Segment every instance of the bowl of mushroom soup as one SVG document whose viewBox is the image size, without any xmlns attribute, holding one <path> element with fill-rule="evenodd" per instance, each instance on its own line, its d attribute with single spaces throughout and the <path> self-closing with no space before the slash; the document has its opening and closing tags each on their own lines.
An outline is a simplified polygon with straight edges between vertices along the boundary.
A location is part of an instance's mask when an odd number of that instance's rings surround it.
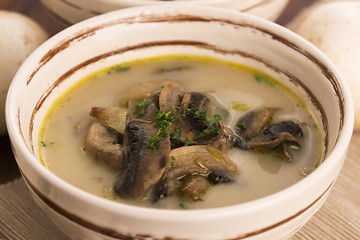
<svg viewBox="0 0 360 240">
<path fill-rule="evenodd" d="M 334 65 L 315 47 L 297 35 L 271 22 L 232 10 L 195 6 L 170 6 L 144 7 L 121 10 L 89 19 L 64 30 L 40 46 L 24 63 L 16 75 L 9 91 L 6 108 L 7 125 L 18 165 L 35 201 L 58 227 L 72 239 L 282 239 L 292 235 L 321 207 L 328 195 L 343 164 L 353 128 L 353 109 L 349 91 Z"/>
</svg>

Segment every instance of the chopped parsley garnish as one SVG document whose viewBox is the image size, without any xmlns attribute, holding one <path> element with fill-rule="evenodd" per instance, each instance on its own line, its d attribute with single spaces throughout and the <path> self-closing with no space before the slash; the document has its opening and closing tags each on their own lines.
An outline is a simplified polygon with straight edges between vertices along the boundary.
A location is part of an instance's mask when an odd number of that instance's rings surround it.
<svg viewBox="0 0 360 240">
<path fill-rule="evenodd" d="M 189 146 L 191 143 L 190 139 L 188 138 L 190 137 L 186 137 L 186 140 L 184 144 L 185 146 Z"/>
<path fill-rule="evenodd" d="M 187 108 L 185 111 L 184 116 L 185 118 L 188 114 L 193 113 L 193 117 L 196 118 L 200 119 L 205 124 L 208 126 L 211 125 L 213 125 L 218 122 L 222 119 L 221 115 L 217 114 L 216 113 L 213 117 L 213 119 L 208 119 L 207 116 L 207 112 L 206 110 L 202 110 L 200 111 L 196 109 L 191 109 Z"/>
<path fill-rule="evenodd" d="M 178 205 L 180 209 L 187 209 L 187 208 L 184 203 L 180 202 Z"/>
<path fill-rule="evenodd" d="M 45 142 L 43 141 L 40 142 L 43 147 L 46 147 L 47 146 Z"/>
<path fill-rule="evenodd" d="M 169 127 L 175 122 L 179 119 L 179 115 L 171 115 L 171 111 L 168 112 L 159 112 L 156 116 L 153 121 L 159 128 L 157 134 L 157 138 L 150 138 L 147 144 L 149 147 L 156 148 L 156 144 L 152 143 L 156 139 L 159 141 L 169 134 L 171 142 L 180 147 L 182 145 L 187 146 L 191 144 L 191 141 L 188 136 L 184 144 L 180 140 L 182 134 L 182 130 L 180 127 L 173 132 L 169 133 Z M 219 126 L 214 124 L 219 122 L 222 118 L 220 114 L 215 114 L 212 119 L 208 119 L 206 110 L 199 111 L 195 109 L 191 109 L 187 108 L 182 116 L 185 117 L 189 114 L 192 114 L 192 117 L 200 119 L 205 125 L 206 128 L 199 134 L 194 138 L 195 141 L 202 140 L 202 142 L 207 138 L 218 134 L 222 131 Z M 135 106 L 139 113 L 143 108 L 145 113 L 148 106 L 146 101 L 144 99 L 144 102 Z"/>
<path fill-rule="evenodd" d="M 196 118 L 200 119 L 207 127 L 201 133 L 195 137 L 194 138 L 195 141 L 202 140 L 200 139 L 205 139 L 208 137 L 216 135 L 220 133 L 221 131 L 221 129 L 215 126 L 214 125 L 222 119 L 221 115 L 217 114 L 214 115 L 212 119 L 208 119 L 206 110 L 198 111 L 200 110 L 194 109 L 186 109 L 185 114 L 193 113 L 193 117 Z"/>
<path fill-rule="evenodd" d="M 220 128 L 217 128 L 212 126 L 208 126 L 205 130 L 195 137 L 194 138 L 195 141 L 197 141 L 201 139 L 205 139 L 205 138 L 219 134 L 221 132 Z"/>
<path fill-rule="evenodd" d="M 148 141 L 145 142 L 145 144 L 149 147 L 153 149 L 156 149 L 159 142 L 161 141 L 160 138 L 152 136 L 151 136 Z"/>
<path fill-rule="evenodd" d="M 179 128 L 174 131 L 175 132 L 170 133 L 170 139 L 173 143 L 177 145 L 181 145 L 181 143 L 180 138 L 182 134 L 182 130 L 183 129 Z"/>
<path fill-rule="evenodd" d="M 116 68 L 115 66 L 115 71 L 118 72 L 124 72 L 129 70 L 131 68 L 128 66 L 117 66 Z"/>
<path fill-rule="evenodd" d="M 266 76 L 262 74 L 258 73 L 257 72 L 254 76 L 256 81 L 260 83 L 264 83 L 272 87 L 276 86 L 274 85 L 276 84 L 272 81 Z"/>
<path fill-rule="evenodd" d="M 143 117 L 147 114 L 147 110 L 150 104 L 150 102 L 148 102 L 144 99 L 142 103 L 136 105 L 133 114 L 136 114 L 137 118 L 141 118 Z"/>
<path fill-rule="evenodd" d="M 206 123 L 208 125 L 212 125 L 218 122 L 222 119 L 221 115 L 217 114 L 216 113 L 213 117 L 213 119 L 206 120 L 205 124 Z"/>
<path fill-rule="evenodd" d="M 182 115 L 185 119 L 189 113 L 190 114 L 193 110 L 189 108 L 186 108 L 184 113 Z"/>
<path fill-rule="evenodd" d="M 175 162 L 174 161 L 176 160 L 174 156 L 171 156 L 171 161 L 172 159 L 171 166 L 171 167 L 175 167 Z"/>
<path fill-rule="evenodd" d="M 236 125 L 237 127 L 242 129 L 245 130 L 247 129 L 247 125 L 245 123 L 241 122 Z"/>
<path fill-rule="evenodd" d="M 198 118 L 204 121 L 204 123 L 207 119 L 207 114 L 206 110 L 202 110 L 200 111 L 195 109 L 194 111 L 193 109 L 194 113 L 194 118 Z"/>
<path fill-rule="evenodd" d="M 159 127 L 159 130 L 157 134 L 158 136 L 163 137 L 169 134 L 168 128 L 180 117 L 178 115 L 170 116 L 171 112 L 172 111 L 170 111 L 166 113 L 158 113 L 156 117 L 154 119 L 155 124 Z"/>
<path fill-rule="evenodd" d="M 156 133 L 157 137 L 151 136 L 149 140 L 144 144 L 146 144 L 153 149 L 156 149 L 157 145 L 161 140 L 163 138 L 170 133 L 168 129 L 172 124 L 174 122 L 178 119 L 179 115 L 170 116 L 171 112 L 170 111 L 166 113 L 158 113 L 156 117 L 154 118 L 154 122 L 159 128 L 158 132 Z M 170 134 L 170 138 L 173 139 L 180 139 L 181 134 L 181 130 L 180 128 L 175 131 L 175 132 Z"/>
</svg>

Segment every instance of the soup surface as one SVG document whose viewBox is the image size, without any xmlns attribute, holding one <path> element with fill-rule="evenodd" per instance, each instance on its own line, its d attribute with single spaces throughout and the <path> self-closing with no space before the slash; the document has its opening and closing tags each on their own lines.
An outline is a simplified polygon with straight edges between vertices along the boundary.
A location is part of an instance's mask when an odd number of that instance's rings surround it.
<svg viewBox="0 0 360 240">
<path fill-rule="evenodd" d="M 148 207 L 184 209 L 209 208 L 236 204 L 260 198 L 281 190 L 299 181 L 317 167 L 322 157 L 322 149 L 321 132 L 315 119 L 304 101 L 288 88 L 269 76 L 250 68 L 219 60 L 195 56 L 185 56 L 179 55 L 140 60 L 126 63 L 95 73 L 78 83 L 60 97 L 49 110 L 42 126 L 39 137 L 39 154 L 44 165 L 56 175 L 75 186 L 88 192 L 111 200 Z M 186 92 L 202 93 L 210 99 L 211 111 L 207 113 L 210 119 L 220 116 L 213 124 L 236 133 L 248 127 L 241 121 L 249 115 L 271 109 L 268 126 L 276 123 L 291 122 L 302 128 L 300 133 L 292 137 L 285 137 L 288 142 L 281 145 L 286 154 L 276 147 L 276 151 L 253 147 L 239 147 L 234 138 L 228 137 L 230 145 L 224 153 L 236 167 L 236 173 L 231 175 L 231 180 L 220 184 L 212 184 L 201 197 L 189 198 L 171 195 L 150 201 L 148 196 L 133 200 L 116 194 L 114 187 L 123 172 L 105 162 L 97 161 L 89 152 L 85 140 L 90 127 L 97 120 L 88 115 L 94 107 L 121 106 L 129 99 L 133 89 L 139 86 L 143 86 L 144 82 L 148 83 L 157 82 L 179 85 Z M 202 141 L 197 143 L 189 142 L 182 145 L 195 145 L 202 146 Z M 238 137 L 242 134 L 234 134 Z M 266 126 L 262 126 L 262 131 Z"/>
</svg>

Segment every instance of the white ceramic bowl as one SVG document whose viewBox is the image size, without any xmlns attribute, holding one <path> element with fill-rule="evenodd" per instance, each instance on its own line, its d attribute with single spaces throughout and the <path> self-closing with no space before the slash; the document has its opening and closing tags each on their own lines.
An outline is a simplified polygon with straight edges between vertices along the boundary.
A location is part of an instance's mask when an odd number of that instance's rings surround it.
<svg viewBox="0 0 360 240">
<path fill-rule="evenodd" d="M 135 8 L 122 10 L 99 16 L 77 24 L 65 30 L 48 40 L 27 59 L 16 75 L 9 90 L 6 107 L 6 120 L 15 155 L 23 176 L 36 202 L 60 228 L 73 239 L 259 239 L 283 239 L 293 234 L 321 207 L 328 195 L 343 164 L 353 128 L 353 107 L 349 91 L 332 63 L 315 47 L 295 34 L 271 22 L 239 12 L 217 8 L 203 7 L 168 6 L 153 8 Z M 323 129 L 327 153 L 323 163 L 307 177 L 292 186 L 269 196 L 245 203 L 227 207 L 199 210 L 163 210 L 138 207 L 114 202 L 95 196 L 76 188 L 56 176 L 42 165 L 38 158 L 38 141 L 39 127 L 44 115 L 56 98 L 76 82 L 89 74 L 124 61 L 176 53 L 203 55 L 240 63 L 262 71 L 274 77 L 288 86 L 310 102 Z"/>
<path fill-rule="evenodd" d="M 161 5 L 173 5 L 175 4 L 212 6 L 231 9 L 248 13 L 270 20 L 274 20 L 278 18 L 286 6 L 289 0 L 177 0 L 173 1 L 149 0 L 41 0 L 48 10 L 61 21 L 67 24 L 72 24 L 100 14 L 106 13 L 115 10 L 132 7 L 152 5 L 156 6 Z"/>
</svg>

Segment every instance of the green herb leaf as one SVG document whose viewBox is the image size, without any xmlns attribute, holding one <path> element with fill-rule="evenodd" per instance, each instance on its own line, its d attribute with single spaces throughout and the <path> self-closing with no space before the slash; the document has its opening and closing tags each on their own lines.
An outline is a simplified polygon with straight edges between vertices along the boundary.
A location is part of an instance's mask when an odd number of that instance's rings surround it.
<svg viewBox="0 0 360 240">
<path fill-rule="evenodd" d="M 241 122 L 236 125 L 239 129 L 240 128 L 246 130 L 247 129 L 247 125 L 245 123 Z"/>
<path fill-rule="evenodd" d="M 170 110 L 169 112 L 165 113 L 158 113 L 156 117 L 154 119 L 155 124 L 159 127 L 159 130 L 157 134 L 158 136 L 163 137 L 169 134 L 168 129 L 179 117 L 178 115 L 170 116 L 171 112 Z"/>
<path fill-rule="evenodd" d="M 272 81 L 266 76 L 262 74 L 258 73 L 256 73 L 255 76 L 254 75 L 256 81 L 260 83 L 264 83 L 272 87 L 276 86 L 274 85 L 276 84 Z"/>
<path fill-rule="evenodd" d="M 199 111 L 195 109 L 194 112 L 194 117 L 197 118 L 198 118 L 204 121 L 204 123 L 207 119 L 207 114 L 206 110 L 203 110 Z"/>
<path fill-rule="evenodd" d="M 220 129 L 212 126 L 208 126 L 205 130 L 195 137 L 194 138 L 195 142 L 196 141 L 207 138 L 208 137 L 216 135 L 220 133 L 221 131 Z"/>
<path fill-rule="evenodd" d="M 147 114 L 147 110 L 150 104 L 150 102 L 148 102 L 144 99 L 142 103 L 136 105 L 133 114 L 136 114 L 137 118 L 141 118 L 143 117 Z"/>
<path fill-rule="evenodd" d="M 46 147 L 47 146 L 45 142 L 44 141 L 40 141 L 41 145 L 44 147 Z"/>
<path fill-rule="evenodd" d="M 204 124 L 209 125 L 207 126 L 212 125 L 218 122 L 222 119 L 221 115 L 217 114 L 214 115 L 212 120 L 207 118 L 207 114 L 206 110 L 202 110 L 200 111 L 196 109 L 191 109 L 187 108 L 185 111 L 185 117 L 191 113 L 193 113 L 193 117 L 202 120 Z"/>
<path fill-rule="evenodd" d="M 189 108 L 186 108 L 183 114 L 182 115 L 185 119 L 189 113 L 190 114 L 193 110 Z"/>
<path fill-rule="evenodd" d="M 116 68 L 115 66 L 115 71 L 118 72 L 124 72 L 130 70 L 130 67 L 128 66 L 117 66 Z"/>
<path fill-rule="evenodd" d="M 190 139 L 188 138 L 190 137 L 186 137 L 186 140 L 184 144 L 185 146 L 189 146 L 191 143 Z"/>
<path fill-rule="evenodd" d="M 187 208 L 184 203 L 180 202 L 178 205 L 180 209 L 187 209 Z"/>
<path fill-rule="evenodd" d="M 208 125 L 213 125 L 218 122 L 222 119 L 221 115 L 217 114 L 216 113 L 213 117 L 213 119 L 207 120 L 206 120 Z"/>
<path fill-rule="evenodd" d="M 195 118 L 199 118 L 207 127 L 205 130 L 195 137 L 194 138 L 195 141 L 197 141 L 201 139 L 204 139 L 208 137 L 213 136 L 221 132 L 220 128 L 214 127 L 214 125 L 222 119 L 221 115 L 217 114 L 214 115 L 212 119 L 208 119 L 206 110 L 199 111 L 195 109 L 186 109 L 185 114 L 187 115 L 192 112 L 194 117 Z"/>
<path fill-rule="evenodd" d="M 183 129 L 179 128 L 177 129 L 172 133 L 170 133 L 170 139 L 173 143 L 177 145 L 181 145 L 181 141 L 180 140 L 182 134 L 182 130 Z"/>
<path fill-rule="evenodd" d="M 157 147 L 157 146 L 161 140 L 160 139 L 160 138 L 152 136 L 151 136 L 148 141 L 145 142 L 145 144 L 149 147 L 153 149 L 156 149 Z"/>
</svg>

